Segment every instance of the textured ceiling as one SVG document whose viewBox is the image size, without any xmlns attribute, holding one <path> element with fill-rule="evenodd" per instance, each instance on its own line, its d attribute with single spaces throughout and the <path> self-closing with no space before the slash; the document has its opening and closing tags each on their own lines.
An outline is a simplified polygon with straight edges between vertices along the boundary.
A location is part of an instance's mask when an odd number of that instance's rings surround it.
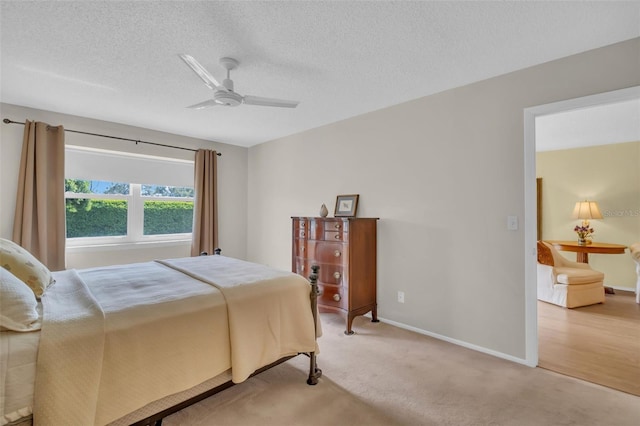
<svg viewBox="0 0 640 426">
<path fill-rule="evenodd" d="M 640 2 L 501 2 L 317 1 L 265 2 L 135 1 L 49 2 L 1 1 L 1 102 L 99 119 L 242 146 L 253 145 L 455 87 L 580 52 L 640 36 Z M 226 55 L 237 59 L 241 66 L 231 75 L 240 94 L 300 100 L 296 110 L 242 105 L 235 108 L 219 107 L 203 110 L 189 110 L 184 107 L 209 99 L 213 93 L 178 57 L 179 52 L 191 54 L 220 81 L 225 75 L 217 60 Z M 9 117 L 19 121 L 28 117 Z"/>
</svg>

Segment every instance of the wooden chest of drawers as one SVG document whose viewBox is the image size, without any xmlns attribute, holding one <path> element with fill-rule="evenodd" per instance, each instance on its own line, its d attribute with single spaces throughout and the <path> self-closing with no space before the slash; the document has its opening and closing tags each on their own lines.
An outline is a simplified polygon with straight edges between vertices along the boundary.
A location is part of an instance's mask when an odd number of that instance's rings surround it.
<svg viewBox="0 0 640 426">
<path fill-rule="evenodd" d="M 346 334 L 353 334 L 352 323 L 356 316 L 372 312 L 372 321 L 377 322 L 376 282 L 377 218 L 340 218 L 292 217 L 292 271 L 306 277 L 311 273 L 311 265 L 320 266 L 318 284 L 320 294 L 318 300 L 318 308 L 320 312 L 332 312 L 340 314 L 346 319 Z"/>
</svg>

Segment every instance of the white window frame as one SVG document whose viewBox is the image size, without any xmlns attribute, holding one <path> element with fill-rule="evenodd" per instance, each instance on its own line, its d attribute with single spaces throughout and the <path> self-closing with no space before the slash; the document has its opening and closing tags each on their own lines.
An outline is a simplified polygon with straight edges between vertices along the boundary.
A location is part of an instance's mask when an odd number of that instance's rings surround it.
<svg viewBox="0 0 640 426">
<path fill-rule="evenodd" d="M 127 235 L 119 236 L 75 237 L 66 239 L 67 247 L 72 247 L 94 245 L 113 245 L 139 243 L 146 243 L 176 241 L 184 241 L 191 240 L 192 233 L 159 234 L 155 235 L 144 235 L 144 201 L 187 201 L 194 202 L 194 197 L 167 197 L 145 196 L 141 195 L 141 190 L 142 184 L 138 184 L 130 183 L 130 195 L 112 194 L 80 193 L 65 192 L 65 199 L 72 199 L 123 200 L 127 201 Z"/>
<path fill-rule="evenodd" d="M 194 197 L 142 196 L 141 191 L 142 185 L 166 185 L 168 182 L 151 182 L 155 179 L 146 175 L 141 180 L 150 181 L 143 184 L 130 182 L 130 195 L 112 194 L 82 193 L 65 192 L 65 198 L 123 200 L 127 201 L 127 234 L 122 236 L 77 237 L 65 239 L 67 247 L 77 247 L 158 243 L 191 241 L 192 232 L 187 233 L 144 235 L 144 201 L 183 201 L 194 202 Z M 194 183 L 186 184 L 185 165 L 194 165 L 191 161 L 122 152 L 118 152 L 68 145 L 67 150 L 101 156 L 110 164 L 122 157 L 125 162 L 135 161 L 136 157 L 145 162 L 156 162 L 182 165 L 182 181 L 167 186 L 184 187 L 192 187 Z M 80 176 L 64 176 L 69 179 L 78 179 L 92 181 L 107 181 L 127 183 L 116 177 L 110 178 L 106 176 L 86 176 L 92 173 L 85 170 Z M 163 180 L 164 176 L 157 180 Z"/>
</svg>

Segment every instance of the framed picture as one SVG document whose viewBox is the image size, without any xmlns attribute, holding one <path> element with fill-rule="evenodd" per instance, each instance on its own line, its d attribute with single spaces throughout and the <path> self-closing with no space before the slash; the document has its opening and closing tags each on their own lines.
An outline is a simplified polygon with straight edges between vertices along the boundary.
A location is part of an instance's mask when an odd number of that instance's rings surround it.
<svg viewBox="0 0 640 426">
<path fill-rule="evenodd" d="M 356 215 L 359 194 L 353 194 L 351 195 L 339 195 L 337 196 L 334 214 L 335 217 L 355 217 Z"/>
</svg>

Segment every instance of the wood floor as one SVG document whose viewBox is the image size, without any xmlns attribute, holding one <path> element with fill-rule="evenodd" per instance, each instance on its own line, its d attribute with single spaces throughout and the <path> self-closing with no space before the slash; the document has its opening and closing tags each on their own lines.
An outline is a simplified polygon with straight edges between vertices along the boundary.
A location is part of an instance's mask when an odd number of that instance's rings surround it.
<svg viewBox="0 0 640 426">
<path fill-rule="evenodd" d="M 538 301 L 539 366 L 543 368 L 640 396 L 640 305 L 635 302 L 634 293 L 616 290 L 616 294 L 606 295 L 606 303 L 573 309 L 568 309 Z"/>
</svg>

